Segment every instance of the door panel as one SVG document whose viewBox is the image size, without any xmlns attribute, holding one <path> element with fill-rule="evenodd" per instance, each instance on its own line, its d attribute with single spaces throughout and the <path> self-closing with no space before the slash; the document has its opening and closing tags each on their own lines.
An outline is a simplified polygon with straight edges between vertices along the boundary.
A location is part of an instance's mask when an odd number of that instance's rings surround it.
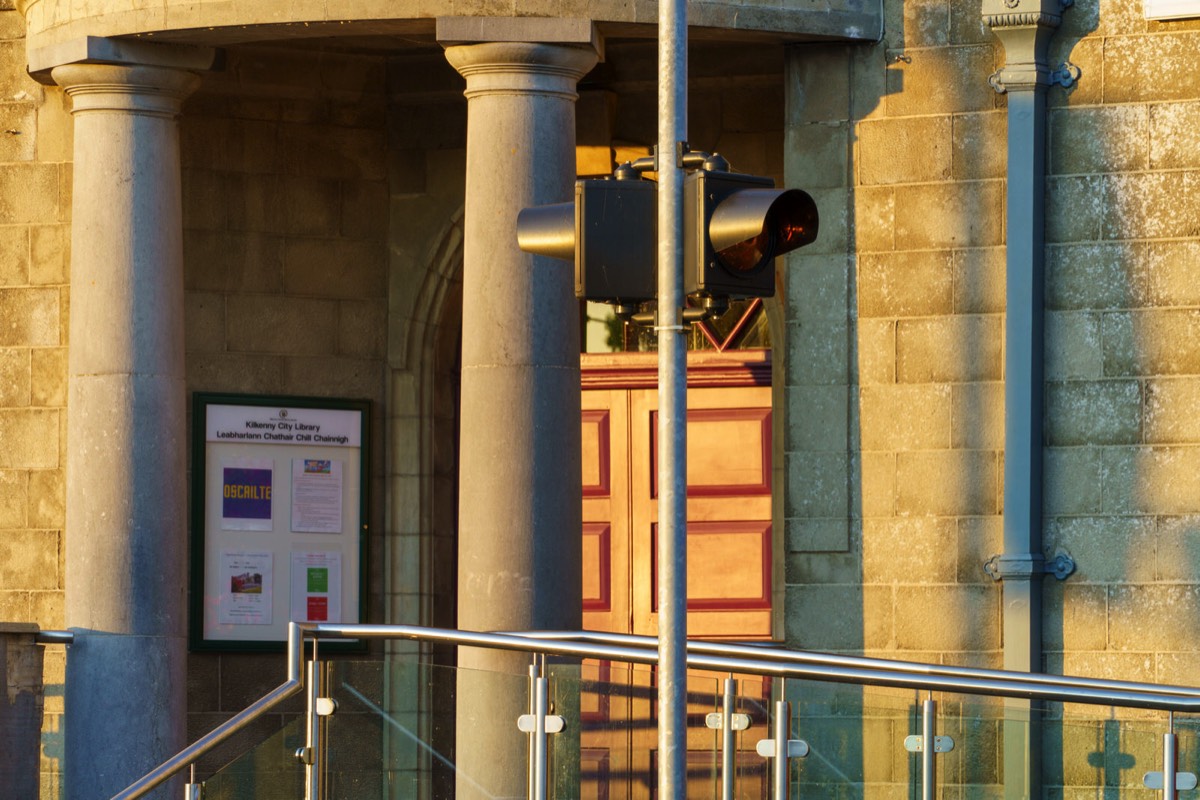
<svg viewBox="0 0 1200 800">
<path fill-rule="evenodd" d="M 753 387 L 688 389 L 687 519 L 688 529 L 688 636 L 765 640 L 772 635 L 772 622 L 771 435 L 770 387 Z M 633 584 L 632 588 L 633 632 L 654 635 L 657 631 L 656 557 L 657 503 L 657 393 L 644 390 L 630 393 Z"/>
<path fill-rule="evenodd" d="M 767 639 L 772 635 L 773 556 L 770 386 L 729 386 L 746 380 L 743 373 L 725 366 L 718 385 L 688 388 L 687 518 L 688 522 L 688 637 Z M 598 388 L 583 391 L 583 627 L 593 630 L 655 634 L 657 621 L 656 567 L 657 495 L 657 391 L 643 379 L 620 388 L 617 371 L 608 365 Z M 657 716 L 653 670 L 599 662 L 584 662 L 582 797 L 600 800 L 651 800 L 656 787 Z M 719 709 L 721 675 L 689 676 L 688 732 L 689 796 L 705 797 L 716 785 L 715 732 L 704 727 L 704 714 Z M 759 800 L 766 796 L 766 767 L 753 750 L 755 740 L 768 735 L 759 709 L 765 709 L 770 687 L 762 680 L 743 681 L 738 704 L 752 715 L 752 729 L 738 733 L 738 797 Z"/>
</svg>

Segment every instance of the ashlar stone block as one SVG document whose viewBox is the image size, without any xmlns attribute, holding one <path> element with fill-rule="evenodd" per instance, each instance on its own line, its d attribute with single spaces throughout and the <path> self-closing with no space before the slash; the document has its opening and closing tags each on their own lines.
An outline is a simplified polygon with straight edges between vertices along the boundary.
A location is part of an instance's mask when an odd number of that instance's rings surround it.
<svg viewBox="0 0 1200 800">
<path fill-rule="evenodd" d="M 896 248 L 902 250 L 913 250 L 994 246 L 1003 244 L 1004 190 L 1001 181 L 946 182 L 897 188 L 896 213 Z"/>
<path fill-rule="evenodd" d="M 1089 312 L 1058 312 L 1048 311 L 1045 317 L 1045 378 L 1049 380 L 1096 379 L 1102 377 L 1104 369 L 1100 314 Z"/>
<path fill-rule="evenodd" d="M 1112 103 L 1181 100 L 1191 100 L 1200 95 L 1200 78 L 1191 62 L 1191 57 L 1200 47 L 1200 31 L 1182 31 L 1170 34 L 1113 36 L 1105 40 L 1104 55 L 1105 101 Z"/>
<path fill-rule="evenodd" d="M 865 253 L 858 258 L 858 317 L 880 317 L 935 316 L 949 314 L 953 311 L 954 279 L 952 253 L 942 250 L 912 252 Z"/>
<path fill-rule="evenodd" d="M 1104 179 L 1104 211 L 1102 219 L 1102 236 L 1107 239 L 1147 239 L 1195 237 L 1200 234 L 1200 174 L 1193 172 L 1174 173 L 1146 172 L 1107 175 Z"/>
<path fill-rule="evenodd" d="M 1068 310 L 1129 308 L 1142 304 L 1145 292 L 1143 287 L 1147 276 L 1145 244 L 1137 242 L 1085 242 L 1047 247 L 1046 274 L 1046 308 Z"/>
<path fill-rule="evenodd" d="M 1050 113 L 1047 127 L 1050 132 L 1048 171 L 1056 175 L 1105 173 L 1139 171 L 1147 169 L 1149 162 L 1149 108 L 1145 105 L 1130 104 L 1088 108 L 1071 108 Z M 1087 142 L 1089 146 L 1080 146 L 1080 142 Z"/>
<path fill-rule="evenodd" d="M 949 116 L 923 116 L 919 117 L 889 118 L 860 122 L 855 130 L 857 140 L 855 149 L 859 182 L 865 185 L 907 183 L 920 183 L 947 180 L 952 174 L 952 122 Z"/>
<path fill-rule="evenodd" d="M 1102 506 L 1102 459 L 1103 449 L 1098 447 L 1083 446 L 1079 447 L 1046 447 L 1043 454 L 1043 511 L 1048 516 L 1100 513 Z"/>
<path fill-rule="evenodd" d="M 888 116 L 903 116 L 936 113 L 982 111 L 992 109 L 996 104 L 996 94 L 986 81 L 962 80 L 965 75 L 989 75 L 996 69 L 997 59 L 994 45 L 974 45 L 968 46 L 924 49 L 911 56 L 912 62 L 898 61 L 887 68 L 887 93 L 884 102 Z"/>
<path fill-rule="evenodd" d="M 56 410 L 40 409 L 0 409 L 0 469 L 50 469 L 59 467 L 60 435 L 60 412 Z"/>
<path fill-rule="evenodd" d="M 1155 376 L 1200 374 L 1200 311 L 1193 309 L 1157 309 L 1138 311 L 1117 311 L 1104 314 L 1101 323 L 1105 376 Z"/>
<path fill-rule="evenodd" d="M 1002 319 L 993 315 L 961 315 L 924 319 L 900 320 L 897 324 L 897 380 L 905 383 L 958 382 L 998 380 L 1002 377 L 1002 354 L 1003 334 Z"/>
<path fill-rule="evenodd" d="M 1200 379 L 1191 377 L 1152 379 L 1145 383 L 1145 399 L 1144 442 L 1151 444 L 1171 444 L 1200 443 L 1200 416 L 1195 412 L 1200 406 Z"/>
<path fill-rule="evenodd" d="M 1142 423 L 1142 397 L 1141 386 L 1137 380 L 1105 380 L 1099 381 L 1050 382 L 1046 388 L 1046 438 L 1051 445 L 1114 444 L 1137 444 L 1141 437 Z"/>
<path fill-rule="evenodd" d="M 1006 175 L 1007 157 L 1006 137 L 1007 133 L 1007 116 L 1003 110 L 955 115 L 953 118 L 952 151 L 953 160 L 952 175 L 956 180 L 978 180 L 1002 178 Z"/>
<path fill-rule="evenodd" d="M 1152 242 L 1146 244 L 1144 254 L 1144 268 L 1141 272 L 1143 289 L 1139 298 L 1143 304 L 1157 306 L 1200 306 L 1200 242 L 1185 240 L 1178 241 Z"/>
<path fill-rule="evenodd" d="M 1174 447 L 1121 447 L 1103 448 L 1103 508 L 1105 512 L 1119 514 L 1189 514 L 1196 510 L 1196 498 L 1200 496 L 1200 447 L 1178 446 Z"/>
<path fill-rule="evenodd" d="M 1004 449 L 1004 386 L 1002 382 L 985 382 L 952 384 L 951 446 L 955 449 L 992 450 L 999 451 Z"/>
<path fill-rule="evenodd" d="M 1109 594 L 1109 646 L 1112 650 L 1153 652 L 1165 648 L 1163 631 L 1170 631 L 1169 649 L 1195 653 L 1200 647 L 1200 585 L 1150 584 L 1146 585 L 1120 585 L 1112 587 Z M 1145 672 L 1150 674 L 1154 664 L 1149 663 Z"/>
<path fill-rule="evenodd" d="M 859 395 L 862 449 L 872 451 L 930 450 L 949 447 L 951 438 L 951 386 L 944 384 L 877 384 L 861 387 Z"/>
<path fill-rule="evenodd" d="M 1003 312 L 1006 304 L 1006 275 L 1005 250 L 1001 247 L 958 249 L 953 254 L 953 312 L 961 314 L 983 314 Z"/>
<path fill-rule="evenodd" d="M 30 350 L 26 348 L 0 348 L 0 407 L 17 407 L 31 405 L 31 363 Z"/>
<path fill-rule="evenodd" d="M 1108 590 L 1105 585 L 1055 581 L 1046 587 L 1043 628 L 1044 634 L 1044 651 L 1079 652 L 1104 650 L 1107 644 L 1107 606 Z M 1090 547 L 1085 553 L 1092 553 Z"/>
<path fill-rule="evenodd" d="M 1083 516 L 1067 518 L 1053 518 L 1046 523 L 1044 547 L 1047 553 L 1053 553 L 1060 549 L 1072 554 L 1076 561 L 1076 570 L 1071 579 L 1085 583 L 1129 583 L 1150 582 L 1154 580 L 1156 527 L 1153 517 L 1137 516 Z"/>
<path fill-rule="evenodd" d="M 1153 169 L 1194 169 L 1200 167 L 1200 102 L 1194 101 L 1189 102 L 1153 104 L 1149 109 L 1149 163 Z"/>
<path fill-rule="evenodd" d="M 999 455 L 990 451 L 970 451 L 939 450 L 935 451 L 905 452 L 897 454 L 896 501 L 898 514 L 945 516 L 976 516 L 997 514 L 1000 506 Z"/>
<path fill-rule="evenodd" d="M 1157 520 L 1155 556 L 1154 580 L 1170 582 L 1195 583 L 1200 577 L 1197 566 L 1200 562 L 1200 517 L 1190 515 L 1178 517 L 1162 517 Z"/>
<path fill-rule="evenodd" d="M 895 596 L 897 612 L 895 619 L 897 647 L 902 650 L 973 651 L 998 649 L 1000 642 L 1000 591 L 998 587 L 975 584 L 962 585 L 897 586 Z"/>
<path fill-rule="evenodd" d="M 67 348 L 35 348 L 29 351 L 30 387 L 29 405 L 39 405 L 43 407 L 62 408 L 67 404 Z"/>
<path fill-rule="evenodd" d="M 858 319 L 855 325 L 857 332 L 857 376 L 859 384 L 863 386 L 874 384 L 892 384 L 896 378 L 896 322 L 888 319 Z"/>
<path fill-rule="evenodd" d="M 331 300 L 261 295 L 234 295 L 227 298 L 226 308 L 227 344 L 230 351 L 285 354 L 296 356 L 332 354 L 337 348 L 337 301 Z"/>
<path fill-rule="evenodd" d="M 913 517 L 911 518 L 864 520 L 862 539 L 862 579 L 864 583 L 901 584 L 941 584 L 954 582 L 956 570 L 956 549 L 954 545 L 957 524 L 952 519 L 931 517 Z"/>
</svg>

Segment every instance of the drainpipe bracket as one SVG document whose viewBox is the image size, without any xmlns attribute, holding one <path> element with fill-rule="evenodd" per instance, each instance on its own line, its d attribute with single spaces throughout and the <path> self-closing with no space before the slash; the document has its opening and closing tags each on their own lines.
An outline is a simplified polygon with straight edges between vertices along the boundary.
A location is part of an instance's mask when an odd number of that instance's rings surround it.
<svg viewBox="0 0 1200 800">
<path fill-rule="evenodd" d="M 1076 570 L 1076 563 L 1069 553 L 1060 550 L 1052 559 L 1047 560 L 1038 554 L 994 555 L 983 564 L 983 569 L 993 580 L 998 581 L 1011 578 L 1030 580 L 1049 574 L 1060 580 L 1064 580 Z"/>
<path fill-rule="evenodd" d="M 1081 71 L 1078 66 L 1069 61 L 1065 61 L 1059 68 L 1051 72 L 1049 76 L 1049 81 L 1051 85 L 1056 85 L 1066 88 L 1072 87 L 1079 79 L 1081 75 Z"/>
</svg>

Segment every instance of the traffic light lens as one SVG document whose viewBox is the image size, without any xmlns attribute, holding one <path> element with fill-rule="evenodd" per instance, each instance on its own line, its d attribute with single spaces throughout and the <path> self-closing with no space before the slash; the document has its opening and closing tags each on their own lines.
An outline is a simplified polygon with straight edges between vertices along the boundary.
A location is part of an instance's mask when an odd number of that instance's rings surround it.
<svg viewBox="0 0 1200 800">
<path fill-rule="evenodd" d="M 737 273 L 749 273 L 754 271 L 762 265 L 770 252 L 774 249 L 771 245 L 772 236 L 770 230 L 765 230 L 757 236 L 740 242 L 735 243 L 716 253 L 719 260 L 727 269 Z"/>
</svg>

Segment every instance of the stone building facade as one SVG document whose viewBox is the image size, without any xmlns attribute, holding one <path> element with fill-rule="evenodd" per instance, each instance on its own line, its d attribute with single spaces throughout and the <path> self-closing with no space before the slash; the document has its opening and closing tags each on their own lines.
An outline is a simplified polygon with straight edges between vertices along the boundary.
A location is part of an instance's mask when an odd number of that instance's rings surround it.
<svg viewBox="0 0 1200 800">
<path fill-rule="evenodd" d="M 1141 3 L 1084 0 L 1022 20 L 960 0 L 883 0 L 882 4 L 693 3 L 689 138 L 694 147 L 722 152 L 738 169 L 810 191 L 821 209 L 821 237 L 780 264 L 779 294 L 768 304 L 773 340 L 775 562 L 784 584 L 774 611 L 779 638 L 796 647 L 992 667 L 1007 665 L 1005 587 L 984 566 L 1004 550 L 1015 474 L 1036 478 L 1034 556 L 1070 555 L 1076 570 L 1065 580 L 1032 578 L 1036 670 L 1191 685 L 1200 682 L 1193 631 L 1200 623 L 1200 147 L 1200 21 L 1147 19 Z M 454 625 L 459 484 L 479 479 L 465 432 L 494 422 L 461 414 L 481 293 L 463 273 L 484 232 L 472 229 L 471 194 L 490 179 L 472 159 L 464 79 L 445 51 L 468 42 L 548 41 L 560 49 L 585 50 L 573 110 L 578 174 L 606 174 L 617 161 L 647 154 L 655 139 L 654 8 L 649 4 L 346 3 L 158 3 L 0 0 L 0 620 L 105 631 L 92 601 L 111 589 L 112 577 L 68 547 L 68 516 L 107 502 L 108 490 L 88 475 L 111 454 L 86 435 L 105 412 L 96 375 L 125 375 L 136 397 L 165 392 L 152 449 L 130 447 L 130 476 L 165 475 L 159 510 L 113 508 L 134 527 L 167 524 L 176 540 L 168 569 L 185 574 L 188 441 L 182 398 L 195 391 L 366 398 L 374 404 L 367 615 L 376 621 Z M 104 208 L 125 202 L 171 221 L 154 182 L 149 201 L 100 191 L 120 122 L 85 123 L 78 111 L 95 85 L 153 87 L 155 129 L 129 129 L 157 155 L 177 154 L 178 241 L 128 242 L 96 225 Z M 196 737 L 274 684 L 276 656 L 184 653 L 174 643 L 161 656 L 186 676 L 187 738 Z M 1014 339 L 1005 330 L 1015 246 L 1009 194 L 1015 165 L 1030 175 L 1044 169 L 1044 229 L 1031 233 L 1044 261 L 1044 334 Z M 1000 42 L 998 30 L 1019 25 L 1044 33 L 1046 74 L 1069 62 L 1078 73 L 1055 85 L 1044 74 L 1045 128 L 1033 145 L 1010 141 L 1016 38 Z M 1006 459 L 1006 394 L 1015 346 L 1031 347 L 1040 444 L 1023 468 Z M 47 651 L 42 795 L 61 796 L 65 655 Z M 149 307 L 156 321 L 123 356 L 86 345 L 142 324 Z M 528 324 L 511 308 L 486 315 L 489 335 Z M 126 257 L 133 286 L 90 287 Z M 155 639 L 184 633 L 144 633 L 114 604 L 115 630 Z M 496 169 L 505 181 L 535 163 L 525 154 Z M 181 577 L 163 589 L 182 610 Z M 554 174 L 541 203 L 572 177 Z M 139 361 L 163 339 L 161 362 Z M 135 163 L 131 180 L 160 181 Z M 553 406 L 573 426 L 570 404 Z"/>
</svg>

